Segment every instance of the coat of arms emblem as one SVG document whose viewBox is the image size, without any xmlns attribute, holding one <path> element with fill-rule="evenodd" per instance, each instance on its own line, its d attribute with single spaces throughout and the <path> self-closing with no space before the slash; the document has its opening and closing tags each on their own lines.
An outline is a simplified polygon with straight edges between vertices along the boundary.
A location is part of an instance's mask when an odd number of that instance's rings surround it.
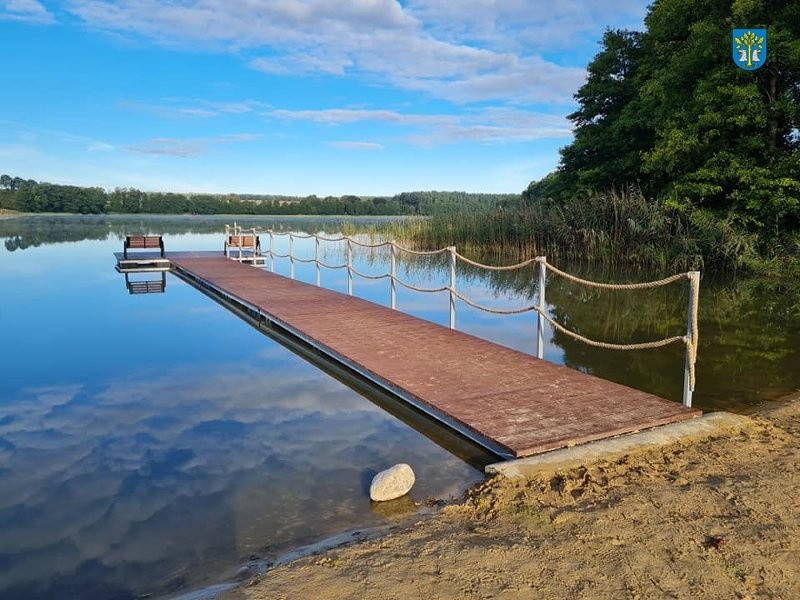
<svg viewBox="0 0 800 600">
<path fill-rule="evenodd" d="M 732 58 L 734 62 L 739 68 L 750 71 L 758 69 L 765 64 L 767 56 L 767 29 L 732 29 Z"/>
</svg>

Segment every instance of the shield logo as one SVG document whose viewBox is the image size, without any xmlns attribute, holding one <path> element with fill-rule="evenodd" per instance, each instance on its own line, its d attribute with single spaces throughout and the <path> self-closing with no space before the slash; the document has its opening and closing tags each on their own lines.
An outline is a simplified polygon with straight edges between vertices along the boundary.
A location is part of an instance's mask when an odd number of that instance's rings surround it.
<svg viewBox="0 0 800 600">
<path fill-rule="evenodd" d="M 734 62 L 739 68 L 749 71 L 756 70 L 765 64 L 767 56 L 767 29 L 732 29 L 732 58 Z"/>
</svg>

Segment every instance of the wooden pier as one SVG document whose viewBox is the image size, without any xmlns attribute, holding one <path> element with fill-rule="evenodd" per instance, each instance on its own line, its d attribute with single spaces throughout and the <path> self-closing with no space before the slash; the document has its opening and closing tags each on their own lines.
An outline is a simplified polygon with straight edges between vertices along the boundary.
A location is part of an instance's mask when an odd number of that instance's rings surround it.
<svg viewBox="0 0 800 600">
<path fill-rule="evenodd" d="M 502 457 L 521 457 L 697 417 L 701 411 L 540 359 L 533 356 L 360 299 L 277 275 L 224 257 L 221 253 L 172 253 L 167 253 L 171 270 L 196 286 L 246 311 L 257 322 L 293 337 Z"/>
</svg>

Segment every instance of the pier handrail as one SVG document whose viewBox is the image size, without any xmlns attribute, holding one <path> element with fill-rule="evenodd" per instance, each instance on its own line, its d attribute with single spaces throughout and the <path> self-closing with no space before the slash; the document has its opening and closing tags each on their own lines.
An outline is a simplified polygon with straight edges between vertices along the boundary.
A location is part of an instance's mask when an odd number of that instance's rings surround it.
<svg viewBox="0 0 800 600">
<path fill-rule="evenodd" d="M 636 350 L 660 348 L 681 341 L 685 347 L 683 404 L 690 408 L 696 384 L 696 363 L 699 337 L 698 318 L 700 271 L 691 271 L 675 274 L 655 281 L 618 284 L 587 280 L 561 270 L 548 263 L 545 256 L 537 256 L 515 264 L 502 266 L 490 265 L 472 260 L 457 252 L 456 247 L 452 246 L 430 251 L 421 251 L 405 247 L 392 240 L 375 243 L 367 243 L 348 236 L 328 237 L 316 234 L 302 234 L 252 228 L 245 231 L 269 235 L 268 254 L 270 258 L 270 270 L 274 272 L 274 258 L 290 258 L 290 277 L 294 280 L 294 262 L 316 263 L 316 285 L 320 287 L 320 267 L 332 269 L 346 268 L 348 272 L 348 294 L 352 296 L 352 278 L 354 274 L 366 279 L 375 280 L 389 278 L 391 282 L 391 308 L 396 310 L 396 283 L 413 291 L 428 293 L 448 291 L 450 296 L 450 328 L 455 330 L 456 299 L 478 310 L 493 314 L 505 315 L 536 312 L 538 316 L 537 337 L 537 357 L 541 359 L 544 355 L 544 322 L 549 323 L 554 328 L 573 339 L 594 347 L 613 350 Z M 622 344 L 593 340 L 567 328 L 547 314 L 545 296 L 547 270 L 572 282 L 599 289 L 626 291 L 652 289 L 683 280 L 689 280 L 689 300 L 686 334 L 640 343 Z M 474 267 L 492 271 L 510 271 L 538 264 L 538 303 L 527 306 L 510 309 L 497 309 L 484 306 L 468 298 L 456 289 L 456 265 L 459 260 Z M 429 256 L 450 253 L 450 285 L 435 288 L 420 288 L 399 278 L 396 273 L 396 254 L 397 250 L 419 256 Z M 360 272 L 353 266 L 352 245 L 373 249 L 389 246 L 391 253 L 391 264 L 389 273 L 372 275 Z M 340 265 L 331 265 L 322 261 L 319 255 L 319 246 L 321 242 L 347 242 L 347 262 Z M 312 260 L 294 257 L 292 240 L 296 239 L 315 239 L 315 256 Z M 281 254 L 274 251 L 274 236 L 289 236 L 289 254 Z M 225 235 L 239 235 L 244 230 L 234 222 L 233 228 L 225 224 Z"/>
</svg>

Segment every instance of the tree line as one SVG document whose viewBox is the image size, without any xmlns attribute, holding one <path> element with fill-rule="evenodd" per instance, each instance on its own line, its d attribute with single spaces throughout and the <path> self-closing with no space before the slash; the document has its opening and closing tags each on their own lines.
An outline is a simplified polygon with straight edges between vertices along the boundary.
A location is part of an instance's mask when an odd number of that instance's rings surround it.
<svg viewBox="0 0 800 600">
<path fill-rule="evenodd" d="M 353 195 L 318 197 L 314 195 L 303 197 L 277 195 L 197 194 L 146 192 L 131 188 L 117 188 L 110 192 L 98 187 L 85 187 L 55 184 L 5 175 L 0 177 L 0 207 L 29 213 L 126 214 L 230 214 L 253 215 L 421 215 L 448 214 L 461 211 L 485 210 L 519 199 L 519 194 L 488 194 L 442 191 L 404 192 L 391 197 L 362 197 Z"/>
</svg>

